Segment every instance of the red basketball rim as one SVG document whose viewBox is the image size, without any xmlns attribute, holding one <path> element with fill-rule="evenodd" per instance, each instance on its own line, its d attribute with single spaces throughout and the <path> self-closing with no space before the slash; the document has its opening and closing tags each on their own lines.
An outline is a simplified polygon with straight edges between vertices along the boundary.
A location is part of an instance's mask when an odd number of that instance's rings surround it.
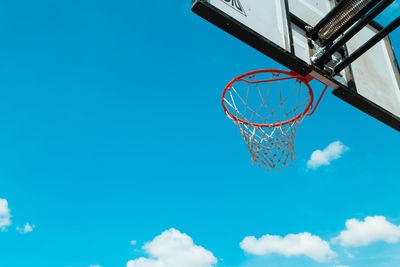
<svg viewBox="0 0 400 267">
<path fill-rule="evenodd" d="M 224 110 L 226 114 L 234 120 L 240 123 L 257 127 L 278 127 L 298 120 L 306 115 L 312 109 L 314 98 L 313 92 L 311 87 L 309 84 L 310 79 L 307 78 L 293 72 L 289 72 L 281 70 L 273 69 L 263 69 L 249 72 L 241 75 L 232 80 L 225 88 L 222 95 L 222 105 Z M 238 81 L 245 81 L 251 83 L 270 82 L 284 80 L 288 79 L 296 79 L 300 81 L 307 86 L 310 96 L 310 100 L 304 111 L 300 114 L 295 117 L 283 122 L 276 123 L 272 124 L 261 124 L 248 122 L 238 118 L 229 111 L 225 104 L 225 96 L 227 91 L 231 89 L 233 84 Z M 279 77 L 266 80 L 254 81 L 249 81 L 242 78 L 260 73 L 278 73 L 288 75 L 288 77 L 279 78 Z"/>
</svg>

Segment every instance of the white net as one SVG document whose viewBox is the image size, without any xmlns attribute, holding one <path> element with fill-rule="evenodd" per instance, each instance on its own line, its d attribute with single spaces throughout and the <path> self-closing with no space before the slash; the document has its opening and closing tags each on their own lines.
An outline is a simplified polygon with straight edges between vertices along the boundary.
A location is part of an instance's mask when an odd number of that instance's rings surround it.
<svg viewBox="0 0 400 267">
<path fill-rule="evenodd" d="M 240 76 L 231 82 L 224 91 L 223 98 L 223 106 L 228 117 L 235 123 L 244 139 L 251 154 L 252 162 L 257 164 L 260 167 L 266 167 L 267 170 L 274 169 L 279 170 L 286 166 L 291 166 L 297 156 L 294 149 L 294 143 L 296 131 L 305 116 L 308 114 L 312 107 L 313 97 L 313 93 L 306 80 L 302 77 L 295 74 L 279 71 L 264 70 L 262 71 L 254 72 Z"/>
</svg>

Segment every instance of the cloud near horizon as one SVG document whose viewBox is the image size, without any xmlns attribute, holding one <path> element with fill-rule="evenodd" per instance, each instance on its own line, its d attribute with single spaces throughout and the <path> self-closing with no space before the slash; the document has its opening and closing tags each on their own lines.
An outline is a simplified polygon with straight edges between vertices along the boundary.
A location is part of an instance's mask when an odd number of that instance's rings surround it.
<svg viewBox="0 0 400 267">
<path fill-rule="evenodd" d="M 32 225 L 28 223 L 27 222 L 23 228 L 17 227 L 16 230 L 22 234 L 26 234 L 28 233 L 33 232 L 33 230 L 35 227 L 35 225 Z"/>
<path fill-rule="evenodd" d="M 310 159 L 307 163 L 307 167 L 314 170 L 324 165 L 330 165 L 332 161 L 339 159 L 344 153 L 345 152 L 349 150 L 349 148 L 343 145 L 340 141 L 337 141 L 330 144 L 323 150 L 317 150 L 313 152 Z"/>
<path fill-rule="evenodd" d="M 168 267 L 172 266 L 197 267 L 211 267 L 218 262 L 217 260 L 211 252 L 200 246 L 194 245 L 192 238 L 186 235 L 173 228 L 164 232 L 160 235 L 156 237 L 150 242 L 146 243 L 143 247 L 144 251 L 149 255 L 149 258 L 142 257 L 128 262 L 126 267 Z"/>
<path fill-rule="evenodd" d="M 357 247 L 369 245 L 371 243 L 381 241 L 388 243 L 396 243 L 400 241 L 400 226 L 397 226 L 388 222 L 384 216 L 377 216 L 373 217 L 367 216 L 364 221 L 360 221 L 356 219 L 351 219 L 346 221 L 346 227 L 347 229 L 340 232 L 340 235 L 332 240 L 333 243 L 340 243 L 342 246 Z"/>
<path fill-rule="evenodd" d="M 245 237 L 239 246 L 246 252 L 253 255 L 281 254 L 287 257 L 298 256 L 306 256 L 318 262 L 326 262 L 336 257 L 336 253 L 331 250 L 329 243 L 316 236 L 309 233 L 302 233 L 298 234 L 289 234 L 285 237 L 269 235 L 265 235 L 258 239 L 253 236 Z"/>
<path fill-rule="evenodd" d="M 0 231 L 5 231 L 7 227 L 11 225 L 11 219 L 10 210 L 8 207 L 8 201 L 5 199 L 1 199 L 0 197 Z"/>
</svg>

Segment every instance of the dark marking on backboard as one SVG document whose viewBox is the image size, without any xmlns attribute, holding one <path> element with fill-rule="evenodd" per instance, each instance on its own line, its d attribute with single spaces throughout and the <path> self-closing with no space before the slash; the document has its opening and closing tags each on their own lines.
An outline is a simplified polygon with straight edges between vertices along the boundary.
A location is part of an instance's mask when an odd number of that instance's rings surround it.
<svg viewBox="0 0 400 267">
<path fill-rule="evenodd" d="M 240 1 L 241 0 L 220 0 L 231 7 L 237 11 L 245 16 L 247 16 L 245 11 Z"/>
</svg>

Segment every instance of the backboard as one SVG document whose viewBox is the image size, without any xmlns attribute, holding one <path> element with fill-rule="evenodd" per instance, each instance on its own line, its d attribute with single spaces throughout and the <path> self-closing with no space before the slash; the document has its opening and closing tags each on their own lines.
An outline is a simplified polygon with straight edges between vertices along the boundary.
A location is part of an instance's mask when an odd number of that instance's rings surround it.
<svg viewBox="0 0 400 267">
<path fill-rule="evenodd" d="M 314 26 L 331 11 L 334 6 L 338 3 L 334 0 L 192 0 L 192 11 L 271 58 L 290 69 L 303 76 L 310 75 L 334 89 L 333 94 L 338 97 L 397 130 L 400 131 L 400 72 L 389 36 L 387 36 L 337 75 L 332 75 L 332 72 L 325 68 L 314 64 L 312 59 L 319 51 L 319 46 L 310 41 L 309 34 L 306 29 Z M 384 27 L 372 21 L 345 44 L 342 55 L 334 54 L 333 59 L 343 57 L 352 53 Z"/>
</svg>

